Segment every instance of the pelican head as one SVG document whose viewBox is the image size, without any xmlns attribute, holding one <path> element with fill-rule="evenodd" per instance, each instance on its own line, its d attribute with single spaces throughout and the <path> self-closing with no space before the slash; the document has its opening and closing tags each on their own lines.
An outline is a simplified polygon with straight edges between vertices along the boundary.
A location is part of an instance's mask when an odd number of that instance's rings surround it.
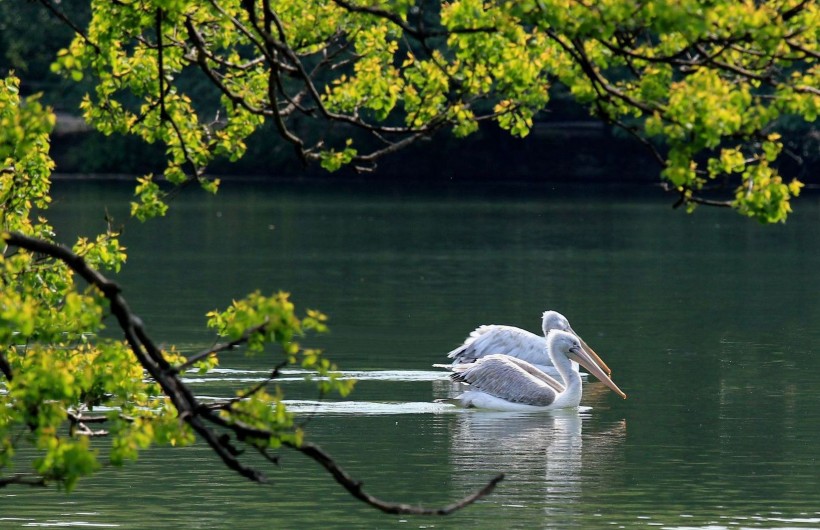
<svg viewBox="0 0 820 530">
<path fill-rule="evenodd" d="M 558 366 L 556 355 L 562 355 L 582 366 L 612 390 L 624 399 L 627 397 L 610 378 L 605 372 L 604 368 L 599 364 L 600 358 L 592 352 L 591 354 L 582 340 L 572 332 L 559 330 L 550 330 L 547 335 L 548 349 L 555 365 Z"/>
<path fill-rule="evenodd" d="M 543 313 L 542 324 L 543 331 L 545 336 L 549 333 L 550 330 L 555 330 L 568 331 L 573 333 L 567 318 L 556 311 L 548 310 Z"/>
<path fill-rule="evenodd" d="M 576 337 L 585 351 L 607 375 L 611 375 L 612 371 L 600 357 L 595 352 L 571 327 L 566 317 L 556 311 L 548 310 L 543 313 L 542 322 L 542 327 L 545 337 L 553 330 L 557 330 L 570 333 Z"/>
</svg>

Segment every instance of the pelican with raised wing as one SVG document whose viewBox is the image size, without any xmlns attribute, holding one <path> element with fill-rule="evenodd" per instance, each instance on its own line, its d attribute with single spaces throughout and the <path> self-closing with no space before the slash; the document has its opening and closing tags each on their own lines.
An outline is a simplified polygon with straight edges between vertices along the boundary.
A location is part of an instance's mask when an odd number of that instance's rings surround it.
<svg viewBox="0 0 820 530">
<path fill-rule="evenodd" d="M 545 329 L 547 348 L 552 364 L 562 379 L 561 383 L 528 362 L 508 355 L 495 354 L 484 356 L 473 363 L 456 365 L 450 377 L 455 381 L 469 384 L 470 388 L 458 397 L 463 406 L 514 411 L 554 409 L 579 406 L 582 394 L 582 381 L 578 372 L 573 369 L 572 361 L 577 362 L 612 390 L 625 399 L 625 395 L 605 372 L 604 368 L 586 350 L 578 336 L 566 331 Z"/>
<path fill-rule="evenodd" d="M 483 325 L 472 331 L 462 345 L 448 353 L 448 357 L 453 359 L 453 366 L 468 363 L 473 363 L 486 356 L 496 354 L 503 354 L 526 361 L 554 378 L 560 376 L 548 354 L 546 335 L 550 330 L 558 330 L 568 332 L 576 336 L 583 348 L 607 374 L 611 375 L 610 369 L 571 327 L 566 317 L 552 310 L 543 312 L 542 325 L 545 334 L 540 336 L 520 328 L 506 325 Z M 572 369 L 578 372 L 578 364 L 572 360 Z"/>
</svg>

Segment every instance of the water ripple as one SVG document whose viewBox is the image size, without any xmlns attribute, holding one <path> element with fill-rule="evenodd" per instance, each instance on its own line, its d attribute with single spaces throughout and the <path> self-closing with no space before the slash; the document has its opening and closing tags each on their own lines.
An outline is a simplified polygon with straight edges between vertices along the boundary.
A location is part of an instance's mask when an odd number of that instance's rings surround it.
<svg viewBox="0 0 820 530">
<path fill-rule="evenodd" d="M 457 413 L 463 410 L 452 403 L 443 401 L 433 402 L 382 402 L 360 401 L 326 401 L 304 400 L 284 400 L 290 411 L 298 413 L 333 414 L 380 415 L 415 414 L 428 414 Z"/>
<path fill-rule="evenodd" d="M 449 372 L 425 370 L 370 370 L 358 371 L 353 370 L 332 372 L 342 379 L 354 379 L 358 381 L 386 381 L 409 382 L 436 381 L 447 380 Z M 264 370 L 241 370 L 221 368 L 217 368 L 200 377 L 186 377 L 182 380 L 188 384 L 216 382 L 232 382 L 255 383 L 267 379 L 271 372 Z M 278 382 L 285 382 L 302 381 L 316 372 L 306 370 L 282 370 L 276 380 Z M 324 378 L 314 377 L 316 381 Z"/>
</svg>

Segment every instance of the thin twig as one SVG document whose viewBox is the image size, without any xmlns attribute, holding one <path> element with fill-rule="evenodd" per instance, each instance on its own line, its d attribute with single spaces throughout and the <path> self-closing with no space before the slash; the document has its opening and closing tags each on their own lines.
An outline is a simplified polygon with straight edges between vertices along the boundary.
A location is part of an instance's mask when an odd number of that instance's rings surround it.
<svg viewBox="0 0 820 530">
<path fill-rule="evenodd" d="M 247 342 L 253 334 L 264 333 L 269 323 L 267 316 L 263 323 L 246 330 L 240 338 L 224 343 L 219 343 L 190 357 L 183 363 L 177 366 L 172 369 L 174 373 L 179 373 L 185 371 L 196 363 L 214 354 L 232 349 Z"/>
<path fill-rule="evenodd" d="M 340 484 L 354 497 L 383 512 L 391 514 L 436 515 L 448 515 L 469 505 L 491 493 L 504 478 L 504 474 L 498 474 L 480 489 L 456 502 L 440 508 L 428 508 L 400 503 L 389 503 L 376 498 L 363 491 L 363 483 L 354 479 L 327 454 L 319 447 L 306 441 L 298 446 L 286 442 L 286 444 L 314 460 L 325 468 L 334 478 Z"/>
<path fill-rule="evenodd" d="M 83 30 L 78 27 L 69 17 L 59 10 L 48 0 L 40 0 L 40 3 L 55 16 L 68 26 L 90 46 L 95 50 L 98 55 L 102 52 L 98 45 L 90 40 Z"/>
</svg>

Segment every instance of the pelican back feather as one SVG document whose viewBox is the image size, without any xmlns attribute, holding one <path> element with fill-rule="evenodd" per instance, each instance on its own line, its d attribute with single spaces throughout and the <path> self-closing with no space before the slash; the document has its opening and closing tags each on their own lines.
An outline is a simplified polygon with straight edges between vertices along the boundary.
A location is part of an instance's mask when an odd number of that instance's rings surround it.
<svg viewBox="0 0 820 530">
<path fill-rule="evenodd" d="M 546 339 L 543 337 L 517 327 L 501 325 L 483 325 L 472 332 L 462 345 L 448 353 L 448 357 L 453 359 L 453 364 L 472 363 L 486 356 L 496 354 L 503 354 L 519 358 L 534 364 L 547 365 L 552 364 L 547 354 Z"/>
</svg>

